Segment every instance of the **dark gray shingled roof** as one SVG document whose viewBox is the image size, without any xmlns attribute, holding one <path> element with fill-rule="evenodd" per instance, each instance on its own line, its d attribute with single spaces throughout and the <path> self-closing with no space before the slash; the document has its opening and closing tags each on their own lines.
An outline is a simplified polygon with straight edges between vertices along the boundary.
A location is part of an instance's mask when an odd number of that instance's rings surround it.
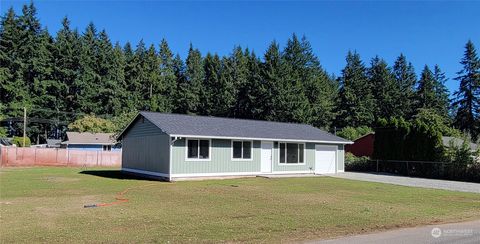
<svg viewBox="0 0 480 244">
<path fill-rule="evenodd" d="M 338 137 L 309 125 L 304 124 L 273 122 L 256 120 L 238 119 L 215 117 L 174 114 L 147 112 L 140 112 L 140 114 L 157 126 L 164 132 L 170 135 L 205 136 L 212 137 L 230 137 L 268 139 L 284 139 L 308 141 L 323 141 L 328 142 L 351 143 L 351 142 L 342 138 Z"/>
</svg>

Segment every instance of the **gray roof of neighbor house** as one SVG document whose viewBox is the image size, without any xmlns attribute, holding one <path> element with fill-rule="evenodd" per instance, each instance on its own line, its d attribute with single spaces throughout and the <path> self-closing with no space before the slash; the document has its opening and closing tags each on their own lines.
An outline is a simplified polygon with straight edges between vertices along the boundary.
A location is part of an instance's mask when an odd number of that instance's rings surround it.
<svg viewBox="0 0 480 244">
<path fill-rule="evenodd" d="M 234 138 L 257 139 L 287 140 L 298 141 L 304 141 L 327 142 L 343 144 L 350 144 L 352 142 L 306 124 L 274 122 L 257 120 L 238 119 L 189 115 L 148 112 L 140 112 L 139 116 L 142 116 L 151 122 L 163 131 L 163 132 L 172 136 L 181 136 L 190 137 L 194 136 L 216 138 Z M 121 136 L 130 128 L 128 127 L 119 135 Z"/>
<path fill-rule="evenodd" d="M 454 146 L 459 147 L 463 145 L 464 141 L 463 139 L 452 137 L 443 136 L 442 139 L 443 145 L 447 147 L 449 147 L 451 142 Z M 475 151 L 478 149 L 478 145 L 474 143 L 470 142 L 468 143 L 471 151 Z"/>
<path fill-rule="evenodd" d="M 116 143 L 115 136 L 114 138 L 114 133 L 103 133 L 75 132 L 67 132 L 67 136 L 68 140 L 61 143 L 64 144 L 89 144 L 108 145 L 112 145 Z"/>
<path fill-rule="evenodd" d="M 62 141 L 59 139 L 46 139 L 47 143 L 47 147 L 52 148 L 57 148 L 61 146 Z"/>
</svg>

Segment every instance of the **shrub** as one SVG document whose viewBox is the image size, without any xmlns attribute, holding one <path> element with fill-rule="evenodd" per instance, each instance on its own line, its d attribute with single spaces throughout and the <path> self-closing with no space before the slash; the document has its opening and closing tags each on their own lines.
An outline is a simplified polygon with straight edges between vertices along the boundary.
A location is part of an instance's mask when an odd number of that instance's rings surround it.
<svg viewBox="0 0 480 244">
<path fill-rule="evenodd" d="M 337 136 L 350 140 L 355 140 L 373 131 L 370 127 L 365 126 L 357 127 L 349 127 L 349 126 L 344 128 L 337 133 Z"/>
<path fill-rule="evenodd" d="M 93 115 L 86 115 L 86 116 L 80 119 L 75 120 L 74 122 L 68 125 L 68 129 L 71 131 L 80 132 L 103 133 L 110 133 L 115 132 L 116 127 L 115 126 L 111 121 L 101 118 L 96 117 Z"/>
<path fill-rule="evenodd" d="M 24 147 L 22 146 L 29 147 L 31 146 L 31 143 L 30 138 L 26 137 L 25 140 L 25 145 L 23 145 L 23 138 L 25 137 L 20 137 L 14 136 L 12 140 L 12 144 L 14 144 L 18 146 L 19 147 Z"/>
<path fill-rule="evenodd" d="M 348 171 L 374 171 L 374 165 L 371 161 L 370 162 L 368 157 L 357 157 L 352 154 L 352 153 L 347 152 L 345 156 L 345 170 Z"/>
</svg>

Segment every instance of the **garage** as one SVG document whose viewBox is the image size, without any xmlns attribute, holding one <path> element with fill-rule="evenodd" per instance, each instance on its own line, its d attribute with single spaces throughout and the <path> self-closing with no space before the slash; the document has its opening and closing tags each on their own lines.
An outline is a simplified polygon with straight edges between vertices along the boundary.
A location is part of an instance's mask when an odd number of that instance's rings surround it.
<svg viewBox="0 0 480 244">
<path fill-rule="evenodd" d="M 315 174 L 331 174 L 336 173 L 337 157 L 337 146 L 316 145 L 315 148 Z"/>
</svg>

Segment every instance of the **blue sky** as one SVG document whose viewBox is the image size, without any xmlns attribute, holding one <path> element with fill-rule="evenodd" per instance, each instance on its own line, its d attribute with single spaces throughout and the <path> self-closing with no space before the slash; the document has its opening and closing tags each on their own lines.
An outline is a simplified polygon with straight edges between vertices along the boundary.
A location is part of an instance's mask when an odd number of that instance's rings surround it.
<svg viewBox="0 0 480 244">
<path fill-rule="evenodd" d="M 65 16 L 69 17 L 73 26 L 82 31 L 91 20 L 99 30 L 106 29 L 112 41 L 118 41 L 122 44 L 130 40 L 135 46 L 141 38 L 148 44 L 158 44 L 162 38 L 166 38 L 171 48 L 185 58 L 190 42 L 204 53 L 208 51 L 222 55 L 229 54 L 235 45 L 240 45 L 254 50 L 258 55 L 262 55 L 272 40 L 276 40 L 283 46 L 292 33 L 307 36 L 323 67 L 329 72 L 338 75 L 345 64 L 345 56 L 348 50 L 357 50 L 366 64 L 377 54 L 385 59 L 391 64 L 400 53 L 404 53 L 415 66 L 418 74 L 426 63 L 430 66 L 438 63 L 449 79 L 447 86 L 451 92 L 458 88 L 458 82 L 452 79 L 460 68 L 459 62 L 463 54 L 465 42 L 470 38 L 479 50 L 480 44 L 480 1 L 428 1 L 424 2 L 416 1 L 397 2 L 393 1 L 310 1 L 303 2 L 273 1 L 182 1 L 178 2 L 166 1 L 35 1 L 42 25 L 47 26 L 51 33 L 56 33 L 61 26 L 61 19 Z M 4 14 L 11 5 L 20 14 L 22 5 L 30 1 L 2 1 L 0 3 L 0 14 Z"/>
</svg>

